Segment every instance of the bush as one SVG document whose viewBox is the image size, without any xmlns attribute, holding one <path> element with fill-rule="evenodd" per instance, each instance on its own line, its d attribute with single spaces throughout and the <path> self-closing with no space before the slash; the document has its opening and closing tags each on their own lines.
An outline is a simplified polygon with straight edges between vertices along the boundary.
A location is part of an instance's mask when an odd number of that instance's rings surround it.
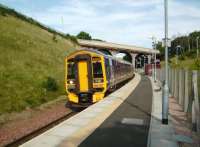
<svg viewBox="0 0 200 147">
<path fill-rule="evenodd" d="M 200 59 L 196 59 L 195 62 L 195 66 L 198 71 L 200 68 Z"/>
<path fill-rule="evenodd" d="M 185 54 L 185 56 L 192 58 L 196 57 L 196 51 L 194 50 L 189 51 L 191 52 L 187 51 Z"/>
<path fill-rule="evenodd" d="M 179 60 L 185 60 L 185 56 L 184 55 L 180 55 L 179 58 Z"/>
<path fill-rule="evenodd" d="M 57 42 L 57 38 L 56 34 L 53 34 L 53 38 L 52 38 L 54 42 Z"/>
<path fill-rule="evenodd" d="M 55 79 L 51 77 L 47 77 L 46 81 L 44 81 L 42 85 L 43 85 L 43 89 L 44 88 L 48 91 L 57 91 L 58 89 L 58 85 Z"/>
<path fill-rule="evenodd" d="M 6 16 L 6 13 L 4 11 L 0 11 L 0 15 L 5 16 Z"/>
<path fill-rule="evenodd" d="M 74 43 L 78 44 L 77 37 L 69 34 L 66 34 L 65 37 L 67 39 L 69 39 Z"/>
</svg>

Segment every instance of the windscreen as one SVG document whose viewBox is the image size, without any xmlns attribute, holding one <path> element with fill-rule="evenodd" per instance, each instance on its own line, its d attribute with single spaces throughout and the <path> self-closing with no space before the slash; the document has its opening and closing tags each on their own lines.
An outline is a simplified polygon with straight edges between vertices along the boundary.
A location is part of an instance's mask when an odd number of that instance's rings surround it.
<svg viewBox="0 0 200 147">
<path fill-rule="evenodd" d="M 68 63 L 68 65 L 67 72 L 68 70 L 67 74 L 67 78 L 70 79 L 75 79 L 75 66 L 74 62 L 70 62 L 72 63 Z"/>
<path fill-rule="evenodd" d="M 103 78 L 103 76 L 102 67 L 100 62 L 97 62 L 93 63 L 93 77 L 96 78 Z"/>
</svg>

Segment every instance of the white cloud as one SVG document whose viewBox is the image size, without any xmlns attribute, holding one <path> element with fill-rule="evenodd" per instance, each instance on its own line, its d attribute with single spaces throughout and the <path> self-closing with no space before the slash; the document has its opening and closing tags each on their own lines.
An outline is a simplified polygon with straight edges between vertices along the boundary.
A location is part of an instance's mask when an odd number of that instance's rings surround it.
<svg viewBox="0 0 200 147">
<path fill-rule="evenodd" d="M 55 28 L 66 33 L 76 34 L 83 30 L 89 32 L 94 38 L 98 38 L 104 40 L 111 41 L 119 43 L 125 43 L 148 47 L 151 47 L 151 43 L 150 36 L 155 36 L 160 39 L 164 37 L 164 8 L 162 0 L 105 0 L 101 1 L 95 0 L 63 0 L 56 5 L 50 7 L 43 11 L 32 11 L 26 13 L 32 16 L 36 19 L 47 25 Z M 194 30 L 200 29 L 200 11 L 197 6 L 193 6 L 196 4 L 187 5 L 186 6 L 184 2 L 175 0 L 169 0 L 169 32 L 170 36 L 180 33 L 184 34 Z M 62 25 L 62 23 L 62 17 L 64 21 Z"/>
</svg>

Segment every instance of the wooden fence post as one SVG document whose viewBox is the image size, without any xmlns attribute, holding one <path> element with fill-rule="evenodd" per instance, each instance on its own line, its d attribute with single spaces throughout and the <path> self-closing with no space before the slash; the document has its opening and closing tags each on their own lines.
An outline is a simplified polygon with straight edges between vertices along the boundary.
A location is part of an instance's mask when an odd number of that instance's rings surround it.
<svg viewBox="0 0 200 147">
<path fill-rule="evenodd" d="M 197 73 L 198 75 L 197 71 L 193 71 L 192 74 L 193 90 L 194 94 L 194 98 L 192 108 L 192 120 L 193 126 L 195 125 L 196 127 L 195 128 L 197 132 L 200 132 L 200 118 L 199 105 L 198 92 L 197 77 Z"/>
<path fill-rule="evenodd" d="M 172 77 L 172 69 L 171 67 L 170 74 L 170 92 L 172 96 L 172 82 L 173 84 Z"/>
<path fill-rule="evenodd" d="M 180 70 L 181 74 L 181 78 L 180 76 L 181 81 L 180 84 L 181 82 L 180 88 L 181 86 L 181 91 L 180 94 L 181 92 L 180 97 L 180 105 L 183 106 L 184 106 L 184 88 L 185 90 L 184 81 L 184 70 L 182 69 Z"/>
<path fill-rule="evenodd" d="M 174 73 L 174 69 L 172 69 L 172 94 L 174 97 L 174 79 L 175 81 L 174 77 L 175 79 Z"/>
<path fill-rule="evenodd" d="M 188 76 L 188 72 L 186 69 L 184 73 L 185 73 L 184 86 L 185 84 L 184 97 L 184 112 L 187 112 L 188 108 L 189 100 L 189 92 L 188 85 L 189 87 Z"/>
<path fill-rule="evenodd" d="M 169 89 L 170 94 L 171 92 L 171 78 L 170 74 L 171 72 L 171 68 L 169 66 L 168 70 L 168 74 L 169 84 L 168 82 Z"/>
<path fill-rule="evenodd" d="M 177 69 L 175 69 L 175 75 L 174 73 L 175 77 L 175 81 L 174 79 L 175 82 L 174 87 L 174 96 L 177 100 Z"/>
<path fill-rule="evenodd" d="M 178 102 L 181 106 L 182 97 L 181 93 L 182 95 L 182 85 L 181 87 L 182 82 L 181 71 L 180 69 L 178 74 L 179 76 L 179 80 L 178 84 L 179 82 L 178 90 L 179 88 L 178 97 Z"/>
</svg>

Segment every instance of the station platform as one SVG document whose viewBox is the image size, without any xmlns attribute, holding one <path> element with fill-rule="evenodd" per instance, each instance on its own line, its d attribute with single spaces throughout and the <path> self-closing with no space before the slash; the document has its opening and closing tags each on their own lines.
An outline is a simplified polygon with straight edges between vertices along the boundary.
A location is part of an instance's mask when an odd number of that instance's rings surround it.
<svg viewBox="0 0 200 147">
<path fill-rule="evenodd" d="M 93 146 L 98 147 L 108 147 L 112 146 L 119 147 L 123 146 L 128 147 L 144 147 L 148 146 L 151 147 L 166 146 L 177 147 L 175 142 L 172 137 L 173 131 L 172 127 L 169 125 L 165 126 L 161 124 L 161 105 L 160 105 L 162 101 L 161 92 L 155 92 L 154 90 L 155 86 L 151 79 L 151 78 L 146 77 L 136 74 L 134 78 L 122 87 L 116 91 L 111 94 L 101 101 L 91 106 L 74 116 L 51 129 L 31 140 L 20 146 L 23 147 L 53 147 L 57 146 L 66 147 L 89 147 Z M 164 137 L 168 137 L 167 139 Z"/>
</svg>

